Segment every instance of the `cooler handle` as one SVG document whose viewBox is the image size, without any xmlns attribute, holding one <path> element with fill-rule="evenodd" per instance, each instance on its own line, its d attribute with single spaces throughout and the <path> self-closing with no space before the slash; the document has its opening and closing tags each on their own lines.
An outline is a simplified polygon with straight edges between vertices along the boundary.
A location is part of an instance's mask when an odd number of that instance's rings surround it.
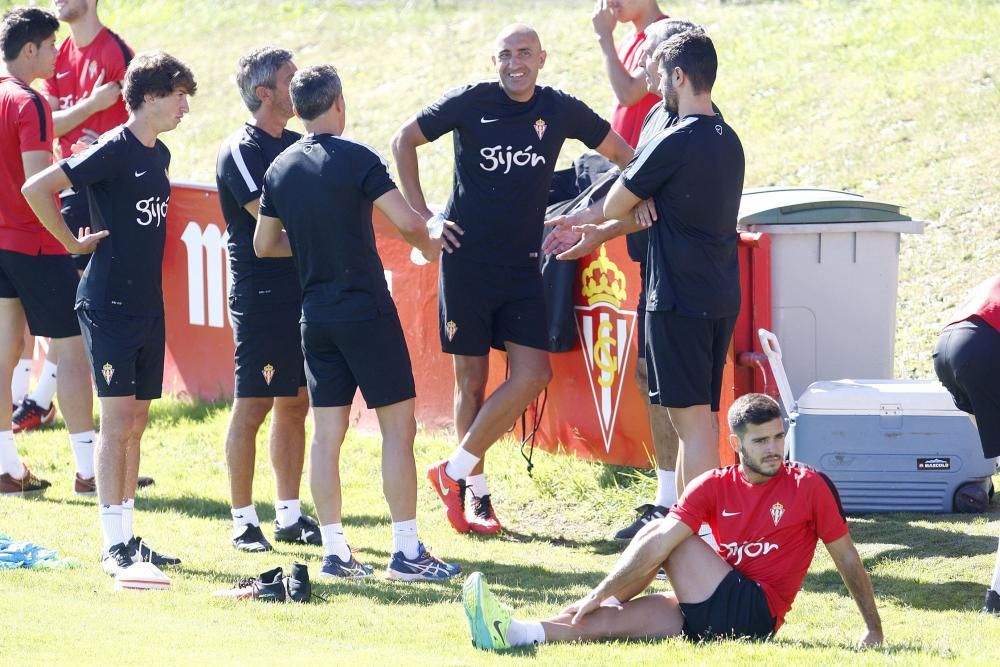
<svg viewBox="0 0 1000 667">
<path fill-rule="evenodd" d="M 782 356 L 780 345 L 776 335 L 766 329 L 760 328 L 757 333 L 762 349 L 768 360 L 777 385 L 779 397 L 786 414 L 790 417 L 795 407 L 795 400 L 781 360 Z"/>
</svg>

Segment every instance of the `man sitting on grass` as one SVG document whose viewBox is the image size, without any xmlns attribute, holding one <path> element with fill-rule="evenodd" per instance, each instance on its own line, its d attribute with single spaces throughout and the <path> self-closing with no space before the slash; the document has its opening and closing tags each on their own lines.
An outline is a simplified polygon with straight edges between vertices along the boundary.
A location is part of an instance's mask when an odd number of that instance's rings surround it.
<svg viewBox="0 0 1000 667">
<path fill-rule="evenodd" d="M 778 630 L 793 602 L 814 555 L 817 540 L 822 540 L 861 612 L 867 628 L 859 643 L 863 647 L 880 645 L 883 635 L 870 580 L 849 534 L 838 494 L 829 478 L 809 467 L 783 461 L 785 428 L 777 402 L 762 393 L 741 396 L 729 410 L 730 444 L 740 456 L 741 464 L 711 470 L 694 479 L 666 518 L 650 522 L 638 533 L 611 572 L 593 591 L 546 621 L 518 621 L 494 599 L 481 573 L 473 573 L 464 584 L 463 601 L 471 628 L 473 644 L 482 649 L 502 649 L 554 641 L 582 641 L 628 638 L 647 639 L 683 635 L 695 641 L 726 637 L 768 639 Z M 638 596 L 649 586 L 660 567 L 665 569 L 674 591 Z M 719 548 L 717 553 L 697 536 L 702 521 L 709 523 Z"/>
</svg>

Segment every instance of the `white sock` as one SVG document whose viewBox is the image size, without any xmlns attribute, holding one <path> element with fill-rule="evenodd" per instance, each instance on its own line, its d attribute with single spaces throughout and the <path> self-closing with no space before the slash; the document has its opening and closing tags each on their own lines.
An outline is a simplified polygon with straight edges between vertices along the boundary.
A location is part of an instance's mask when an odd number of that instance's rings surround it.
<svg viewBox="0 0 1000 667">
<path fill-rule="evenodd" d="M 283 500 L 278 499 L 275 504 L 276 520 L 279 526 L 284 527 L 288 527 L 296 523 L 301 516 L 301 499 Z"/>
<path fill-rule="evenodd" d="M 94 430 L 69 435 L 70 442 L 76 461 L 76 469 L 81 478 L 90 479 L 95 476 L 95 455 L 96 441 L 97 437 Z"/>
<path fill-rule="evenodd" d="M 490 494 L 486 480 L 485 474 L 483 474 L 466 476 L 466 484 L 475 496 L 481 498 L 486 495 Z"/>
<path fill-rule="evenodd" d="M 709 546 L 714 550 L 718 551 L 718 546 L 712 532 L 710 527 L 707 523 L 703 523 L 699 531 L 699 537 Z"/>
<path fill-rule="evenodd" d="M 130 541 L 134 535 L 133 524 L 134 506 L 135 502 L 134 498 L 123 498 L 121 507 L 122 531 L 125 543 Z"/>
<path fill-rule="evenodd" d="M 656 497 L 653 505 L 669 508 L 676 502 L 675 472 L 656 468 L 656 474 L 658 483 Z"/>
<path fill-rule="evenodd" d="M 995 569 L 994 571 L 992 584 L 991 589 L 999 593 L 1000 593 L 1000 544 L 998 544 L 998 549 Z"/>
<path fill-rule="evenodd" d="M 23 479 L 26 470 L 17 452 L 13 432 L 10 430 L 0 432 L 0 474 L 8 474 L 17 479 Z"/>
<path fill-rule="evenodd" d="M 122 516 L 123 514 L 121 505 L 99 505 L 99 515 L 101 523 L 104 540 L 103 548 L 106 553 L 110 546 L 126 542 L 123 535 L 122 522 Z"/>
<path fill-rule="evenodd" d="M 243 533 L 247 524 L 259 527 L 259 520 L 255 510 L 255 506 L 252 504 L 245 507 L 231 509 L 231 513 L 233 521 L 233 538 L 237 537 Z"/>
<path fill-rule="evenodd" d="M 32 365 L 32 359 L 20 359 L 13 372 L 11 385 L 12 401 L 14 405 L 19 405 L 27 395 L 29 387 Z"/>
<path fill-rule="evenodd" d="M 460 447 L 456 449 L 448 460 L 446 467 L 445 472 L 451 479 L 456 480 L 465 479 L 479 462 L 480 458 Z"/>
<path fill-rule="evenodd" d="M 30 393 L 29 398 L 42 408 L 47 410 L 51 406 L 52 400 L 56 390 L 57 365 L 47 360 L 46 360 L 35 389 Z"/>
<path fill-rule="evenodd" d="M 393 553 L 402 551 L 405 558 L 410 559 L 415 559 L 419 554 L 419 540 L 417 534 L 417 521 L 414 519 L 409 521 L 395 522 L 392 524 L 393 536 Z"/>
<path fill-rule="evenodd" d="M 333 555 L 345 562 L 349 560 L 351 555 L 350 549 L 344 536 L 342 523 L 332 523 L 320 527 L 324 551 L 325 555 Z"/>
<path fill-rule="evenodd" d="M 528 646 L 541 644 L 545 642 L 545 635 L 543 625 L 538 621 L 519 621 L 512 618 L 507 633 L 507 640 L 510 646 Z"/>
</svg>

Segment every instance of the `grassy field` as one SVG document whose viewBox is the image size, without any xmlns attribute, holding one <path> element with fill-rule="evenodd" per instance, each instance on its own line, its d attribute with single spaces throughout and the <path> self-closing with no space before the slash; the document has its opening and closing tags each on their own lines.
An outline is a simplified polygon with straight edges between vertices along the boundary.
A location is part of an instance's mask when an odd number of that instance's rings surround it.
<svg viewBox="0 0 1000 667">
<path fill-rule="evenodd" d="M 319 547 L 281 548 L 275 554 L 238 554 L 228 543 L 230 524 L 222 447 L 227 406 L 191 405 L 165 399 L 155 404 L 150 431 L 144 443 L 143 469 L 159 483 L 137 500 L 136 529 L 155 545 L 184 558 L 170 592 L 116 593 L 96 562 L 99 528 L 93 501 L 71 496 L 71 455 L 61 428 L 30 435 L 19 442 L 35 469 L 55 483 L 46 496 L 31 500 L 4 498 L 0 503 L 0 530 L 52 547 L 83 562 L 82 569 L 55 572 L 7 571 L 0 574 L 0 655 L 4 664 L 97 664 L 303 664 L 321 659 L 343 664 L 565 664 L 897 664 L 996 665 L 1000 621 L 978 614 L 1000 531 L 1000 506 L 983 517 L 900 515 L 852 518 L 851 528 L 873 578 L 888 641 L 884 650 L 856 653 L 850 648 L 863 629 L 860 616 L 822 547 L 777 641 L 764 645 L 733 642 L 695 646 L 683 641 L 547 646 L 502 657 L 472 649 L 460 601 L 460 584 L 397 584 L 381 580 L 320 584 L 318 590 L 329 602 L 306 606 L 223 601 L 210 598 L 211 591 L 228 587 L 232 579 L 302 559 L 316 575 L 322 553 Z M 608 571 L 621 547 L 606 539 L 622 516 L 653 492 L 651 480 L 632 471 L 538 453 L 533 477 L 528 477 L 515 447 L 501 446 L 491 456 L 491 480 L 507 532 L 495 539 L 475 539 L 454 534 L 446 525 L 431 491 L 421 482 L 418 512 L 422 538 L 440 556 L 460 562 L 466 572 L 482 570 L 505 601 L 527 616 L 548 615 L 584 593 Z M 374 437 L 352 436 L 344 448 L 345 527 L 359 559 L 382 570 L 388 557 L 391 527 L 378 484 L 378 442 Z M 263 522 L 273 520 L 273 492 L 265 454 L 257 467 L 257 507 Z M 423 435 L 416 444 L 419 470 L 448 452 L 448 437 Z"/>
<path fill-rule="evenodd" d="M 977 615 L 1000 531 L 1000 506 L 983 517 L 898 515 L 852 519 L 852 528 L 873 576 L 888 640 L 885 650 L 856 654 L 849 648 L 862 631 L 861 619 L 822 548 L 776 643 L 762 646 L 728 643 L 693 647 L 681 641 L 593 646 L 550 646 L 500 659 L 470 648 L 456 584 L 407 586 L 378 581 L 321 587 L 330 602 L 313 606 L 229 604 L 208 597 L 231 579 L 302 559 L 318 572 L 319 549 L 288 549 L 263 557 L 239 554 L 230 548 L 227 488 L 222 448 L 227 408 L 163 400 L 157 404 L 144 447 L 144 472 L 158 477 L 158 486 L 137 501 L 139 532 L 185 560 L 169 593 L 116 594 L 96 563 L 99 530 L 92 501 L 71 497 L 71 455 L 62 429 L 20 438 L 19 448 L 38 472 L 56 484 L 42 499 L 0 501 L 0 530 L 80 558 L 84 568 L 65 572 L 6 572 L 0 575 L 0 664 L 48 663 L 263 664 L 320 658 L 355 663 L 511 664 L 515 662 L 570 664 L 751 663 L 996 665 L 1000 622 Z M 997 65 L 1000 61 L 1000 4 L 991 1 L 816 1 L 806 2 L 662 2 L 665 10 L 706 24 L 721 54 L 716 100 L 742 138 L 747 154 L 747 186 L 814 185 L 844 189 L 905 206 L 907 214 L 929 222 L 924 236 L 903 236 L 901 256 L 896 367 L 899 377 L 931 377 L 930 350 L 944 313 L 967 287 L 1000 267 L 1000 219 Z M 236 59 L 251 47 L 271 43 L 294 49 L 299 66 L 332 61 L 343 75 L 349 112 L 348 135 L 388 152 L 389 137 L 408 116 L 453 85 L 490 76 L 491 35 L 514 19 L 537 26 L 550 55 L 541 82 L 563 87 L 604 112 L 611 99 L 589 21 L 590 2 L 461 0 L 374 2 L 101 0 L 102 16 L 138 50 L 160 47 L 188 60 L 200 81 L 190 117 L 166 139 L 174 155 L 174 178 L 211 182 L 218 143 L 246 116 L 231 78 Z M 423 539 L 441 555 L 486 573 L 504 599 L 526 615 L 548 614 L 588 590 L 613 563 L 618 547 L 606 540 L 618 520 L 651 494 L 652 481 L 640 473 L 540 454 L 530 479 L 514 447 L 499 447 L 491 460 L 491 478 L 508 531 L 497 540 L 458 537 L 445 526 L 430 493 L 422 486 L 418 513 Z M 367 564 L 385 566 L 390 522 L 377 486 L 377 440 L 355 435 L 343 454 L 348 538 Z M 441 140 L 420 153 L 430 200 L 443 201 L 449 190 L 451 142 Z M 270 474 L 262 442 L 256 495 L 262 520 L 273 520 Z M 418 441 L 418 468 L 447 453 L 450 439 L 442 434 L 422 434 Z M 563 152 L 566 161 L 582 149 L 577 143 Z"/>
</svg>

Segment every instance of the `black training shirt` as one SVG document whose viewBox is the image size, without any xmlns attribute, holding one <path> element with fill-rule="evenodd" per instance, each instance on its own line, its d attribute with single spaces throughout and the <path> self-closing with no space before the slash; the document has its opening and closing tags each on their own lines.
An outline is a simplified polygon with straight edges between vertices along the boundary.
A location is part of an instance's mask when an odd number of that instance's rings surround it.
<svg viewBox="0 0 1000 667">
<path fill-rule="evenodd" d="M 690 317 L 719 318 L 737 316 L 740 304 L 740 292 L 736 226 L 744 179 L 744 154 L 738 135 L 718 116 L 690 115 L 643 145 L 621 175 L 622 184 L 642 200 L 653 196 L 658 218 L 651 228 L 647 266 L 647 311 L 672 311 Z"/>
<path fill-rule="evenodd" d="M 281 152 L 301 138 L 301 134 L 285 129 L 278 139 L 254 125 L 247 123 L 225 141 L 218 151 L 216 179 L 221 210 L 227 226 L 231 287 L 229 298 L 234 311 L 243 313 L 265 311 L 276 305 L 301 302 L 301 290 L 292 258 L 258 258 L 253 249 L 253 236 L 257 221 L 244 207 L 247 203 L 260 198 L 265 170 Z"/>
<path fill-rule="evenodd" d="M 166 234 L 166 218 L 171 189 L 168 174 L 171 153 L 159 139 L 153 147 L 144 146 L 125 125 L 107 133 L 88 149 L 59 163 L 75 190 L 85 192 L 89 203 L 92 232 L 107 230 L 110 234 L 99 242 L 79 284 L 75 308 L 114 312 L 135 316 L 163 316 L 162 264 Z"/>
<path fill-rule="evenodd" d="M 461 226 L 464 234 L 454 255 L 496 265 L 519 266 L 537 266 L 550 183 L 561 147 L 567 138 L 578 139 L 591 148 L 598 146 L 608 135 L 610 125 L 581 101 L 559 90 L 537 85 L 534 96 L 527 102 L 513 101 L 497 81 L 467 85 L 450 91 L 418 114 L 417 122 L 425 137 L 432 141 L 448 132 L 453 131 L 455 169 L 452 192 L 444 215 Z"/>
<path fill-rule="evenodd" d="M 260 204 L 261 214 L 280 219 L 288 235 L 303 292 L 302 322 L 337 322 L 373 319 L 380 313 L 393 312 L 395 307 L 388 290 L 382 263 L 377 252 L 372 221 L 372 202 L 396 187 L 382 157 L 368 146 L 329 134 L 310 134 L 298 141 L 280 155 L 266 171 Z"/>
</svg>

